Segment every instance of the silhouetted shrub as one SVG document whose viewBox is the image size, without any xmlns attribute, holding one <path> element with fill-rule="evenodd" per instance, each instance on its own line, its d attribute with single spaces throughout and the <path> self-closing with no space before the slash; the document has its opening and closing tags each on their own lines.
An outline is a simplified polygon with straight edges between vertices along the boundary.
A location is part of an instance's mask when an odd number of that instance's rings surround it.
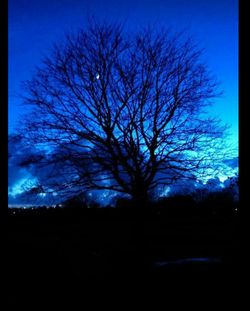
<svg viewBox="0 0 250 311">
<path fill-rule="evenodd" d="M 97 209 L 102 207 L 96 202 L 94 202 L 90 204 L 87 206 L 90 208 Z"/>
<path fill-rule="evenodd" d="M 166 197 L 159 199 L 157 203 L 155 205 L 158 207 L 170 207 L 168 208 L 177 207 L 193 207 L 195 204 L 194 198 L 190 195 L 176 195 L 174 196 Z"/>
<path fill-rule="evenodd" d="M 87 208 L 87 206 L 86 202 L 84 202 L 82 198 L 78 196 L 74 197 L 73 197 L 67 200 L 63 203 L 63 207 L 67 209 L 69 208 L 72 209 L 80 209 Z"/>
<path fill-rule="evenodd" d="M 117 198 L 116 204 L 116 208 L 122 209 L 127 208 L 131 208 L 133 207 L 133 203 L 131 199 L 125 198 L 119 198 L 118 200 Z"/>
<path fill-rule="evenodd" d="M 226 206 L 227 205 L 232 205 L 234 202 L 233 194 L 229 191 L 228 192 L 226 188 L 225 190 L 215 192 L 211 192 L 207 194 L 206 198 L 204 199 L 204 203 L 206 203 L 220 205 Z"/>
</svg>

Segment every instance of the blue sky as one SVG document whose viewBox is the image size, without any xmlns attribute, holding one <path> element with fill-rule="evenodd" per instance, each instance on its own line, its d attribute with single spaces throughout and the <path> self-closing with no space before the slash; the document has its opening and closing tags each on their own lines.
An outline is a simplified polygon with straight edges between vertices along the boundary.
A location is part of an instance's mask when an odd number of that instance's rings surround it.
<svg viewBox="0 0 250 311">
<path fill-rule="evenodd" d="M 20 119 L 25 111 L 24 107 L 20 106 L 21 102 L 19 94 L 22 94 L 21 82 L 31 78 L 35 66 L 40 64 L 41 58 L 49 52 L 53 43 L 63 40 L 65 33 L 69 31 L 76 30 L 86 25 L 88 14 L 93 15 L 99 20 L 105 20 L 117 22 L 125 22 L 128 30 L 132 31 L 148 24 L 169 26 L 175 31 L 180 31 L 184 29 L 199 42 L 201 47 L 205 49 L 204 57 L 209 68 L 217 77 L 221 84 L 221 88 L 224 92 L 223 96 L 216 101 L 211 113 L 220 117 L 222 121 L 230 125 L 232 134 L 229 139 L 236 147 L 238 142 L 238 0 L 232 0 L 108 0 L 9 0 L 9 107 L 9 133 L 13 133 Z M 20 177 L 16 176 L 16 183 L 21 177 L 28 176 L 27 172 L 21 172 Z"/>
<path fill-rule="evenodd" d="M 101 20 L 105 19 L 111 21 L 125 21 L 128 28 L 132 30 L 149 23 L 158 23 L 171 27 L 177 31 L 185 29 L 205 48 L 205 58 L 209 67 L 219 79 L 224 95 L 217 100 L 212 112 L 218 115 L 222 120 L 230 125 L 232 134 L 231 140 L 236 144 L 238 139 L 238 1 L 234 0 L 125 0 L 116 1 L 112 0 L 38 0 L 34 1 L 28 0 L 9 0 L 9 132 L 13 132 L 17 124 L 17 120 L 24 113 L 24 108 L 20 106 L 21 100 L 18 95 L 22 93 L 20 86 L 22 80 L 29 79 L 35 66 L 40 64 L 41 58 L 48 53 L 53 43 L 63 39 L 65 32 L 77 29 L 85 25 L 88 13 L 94 15 Z"/>
</svg>

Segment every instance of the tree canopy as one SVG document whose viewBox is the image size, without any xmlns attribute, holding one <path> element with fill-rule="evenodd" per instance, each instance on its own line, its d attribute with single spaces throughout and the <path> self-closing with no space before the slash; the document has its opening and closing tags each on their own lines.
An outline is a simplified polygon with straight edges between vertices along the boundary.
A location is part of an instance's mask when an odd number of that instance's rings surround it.
<svg viewBox="0 0 250 311">
<path fill-rule="evenodd" d="M 59 182 L 53 181 L 53 189 L 69 190 L 73 188 L 82 189 L 108 189 L 128 194 L 139 204 L 144 204 L 147 200 L 150 192 L 160 185 L 169 185 L 180 179 L 196 179 L 218 170 L 220 161 L 225 157 L 222 141 L 225 128 L 217 119 L 210 117 L 207 113 L 215 97 L 219 96 L 217 81 L 207 68 L 202 59 L 202 52 L 193 40 L 180 34 L 173 34 L 167 30 L 156 31 L 148 28 L 134 34 L 127 34 L 120 25 L 91 23 L 88 28 L 66 36 L 65 42 L 55 45 L 52 52 L 37 69 L 32 79 L 25 83 L 26 96 L 24 102 L 32 107 L 32 111 L 23 122 L 22 133 L 29 143 L 45 146 L 51 150 L 48 162 L 55 167 L 55 175 L 60 176 Z"/>
</svg>

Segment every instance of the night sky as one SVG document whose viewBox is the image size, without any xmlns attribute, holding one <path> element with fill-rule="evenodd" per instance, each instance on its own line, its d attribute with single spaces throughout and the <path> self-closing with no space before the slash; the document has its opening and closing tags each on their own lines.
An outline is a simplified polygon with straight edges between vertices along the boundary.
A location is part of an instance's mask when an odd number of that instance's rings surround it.
<svg viewBox="0 0 250 311">
<path fill-rule="evenodd" d="M 34 66 L 39 65 L 42 57 L 47 54 L 53 43 L 63 39 L 65 32 L 78 29 L 86 24 L 88 14 L 93 15 L 102 20 L 126 22 L 126 26 L 132 30 L 149 23 L 159 23 L 163 25 L 170 26 L 176 31 L 185 29 L 200 42 L 201 46 L 206 50 L 205 57 L 208 65 L 218 78 L 221 83 L 221 88 L 224 92 L 223 98 L 218 99 L 214 108 L 215 113 L 219 115 L 221 119 L 232 126 L 231 130 L 233 142 L 237 143 L 238 129 L 238 9 L 238 1 L 234 0 L 138 0 L 122 0 L 118 1 L 112 0 L 49 0 L 9 0 L 9 131 L 12 132 L 15 128 L 19 114 L 24 110 L 19 107 L 21 100 L 17 97 L 21 93 L 20 82 L 31 77 Z"/>
<path fill-rule="evenodd" d="M 24 108 L 20 106 L 21 100 L 18 94 L 22 94 L 21 82 L 31 78 L 34 67 L 40 64 L 41 58 L 48 53 L 53 43 L 64 39 L 65 32 L 77 30 L 87 24 L 87 15 L 93 15 L 100 21 L 105 20 L 117 22 L 125 22 L 128 30 L 132 31 L 150 23 L 169 26 L 175 31 L 186 29 L 188 33 L 196 39 L 205 50 L 204 56 L 209 68 L 217 77 L 221 84 L 221 88 L 224 92 L 223 96 L 216 101 L 211 113 L 215 114 L 221 118 L 223 122 L 231 125 L 231 132 L 230 141 L 237 147 L 238 139 L 238 0 L 108 0 L 9 0 L 9 133 L 14 133 L 18 120 L 24 112 Z"/>
</svg>

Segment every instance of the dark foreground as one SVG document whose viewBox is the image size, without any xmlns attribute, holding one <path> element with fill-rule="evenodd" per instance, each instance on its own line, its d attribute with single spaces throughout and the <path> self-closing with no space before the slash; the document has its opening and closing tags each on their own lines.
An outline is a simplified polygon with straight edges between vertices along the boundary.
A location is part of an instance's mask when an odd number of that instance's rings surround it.
<svg viewBox="0 0 250 311">
<path fill-rule="evenodd" d="M 240 243 L 239 238 L 240 234 L 239 215 L 235 214 L 220 215 L 189 213 L 174 213 L 158 210 L 140 211 L 105 209 L 75 211 L 47 210 L 10 213 L 7 220 L 8 234 L 8 302 L 10 306 L 31 305 L 35 311 L 40 304 L 48 308 L 51 304 L 71 306 L 70 310 L 76 310 L 75 305 L 85 306 L 88 302 L 93 306 L 97 303 L 102 304 L 114 302 L 118 297 L 122 303 L 135 297 L 144 300 L 150 298 L 163 300 L 167 303 L 175 299 L 175 303 L 191 301 L 205 298 L 204 303 L 219 300 L 222 304 L 234 298 L 239 300 L 239 293 L 244 277 L 241 273 Z"/>
</svg>

